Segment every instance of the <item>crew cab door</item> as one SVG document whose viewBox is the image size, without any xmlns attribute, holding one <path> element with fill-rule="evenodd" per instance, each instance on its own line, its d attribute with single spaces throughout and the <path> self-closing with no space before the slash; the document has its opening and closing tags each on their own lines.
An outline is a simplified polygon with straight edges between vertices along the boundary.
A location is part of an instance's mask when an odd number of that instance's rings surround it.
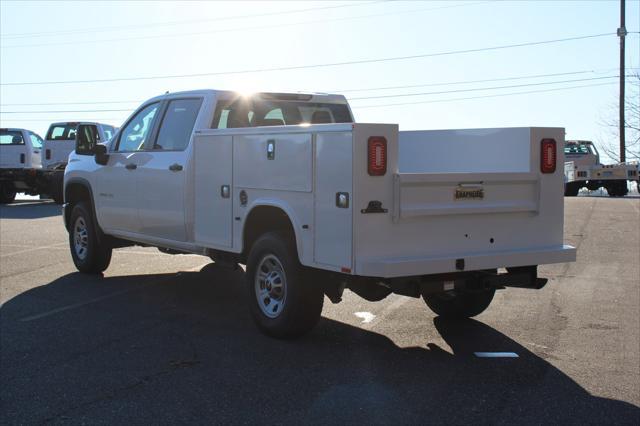
<svg viewBox="0 0 640 426">
<path fill-rule="evenodd" d="M 116 232 L 120 231 L 140 233 L 141 224 L 138 213 L 138 198 L 139 170 L 150 161 L 151 155 L 145 151 L 145 144 L 152 136 L 157 123 L 157 118 L 161 105 L 159 101 L 142 107 L 123 127 L 116 140 L 112 142 L 108 163 L 96 170 L 96 177 L 94 181 L 94 196 L 97 201 L 98 207 L 97 212 L 100 225 L 103 229 Z"/>
<path fill-rule="evenodd" d="M 144 158 L 137 169 L 138 181 L 138 212 L 140 220 L 140 232 L 147 236 L 175 241 L 186 241 L 187 237 L 185 214 L 185 204 L 187 175 L 191 136 L 202 102 L 202 98 L 181 98 L 168 100 L 163 108 L 156 137 L 148 142 Z"/>
<path fill-rule="evenodd" d="M 32 132 L 28 132 L 29 138 L 30 138 L 32 151 L 31 152 L 31 167 L 36 168 L 40 168 L 42 165 L 41 159 L 42 157 L 43 141 L 41 137 L 36 134 Z"/>
</svg>

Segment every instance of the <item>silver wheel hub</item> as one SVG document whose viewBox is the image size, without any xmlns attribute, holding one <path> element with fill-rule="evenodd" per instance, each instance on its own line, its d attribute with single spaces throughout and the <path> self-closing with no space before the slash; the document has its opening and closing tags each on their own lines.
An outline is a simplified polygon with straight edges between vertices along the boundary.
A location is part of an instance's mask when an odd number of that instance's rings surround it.
<svg viewBox="0 0 640 426">
<path fill-rule="evenodd" d="M 74 250 L 76 255 L 79 259 L 83 260 L 87 257 L 88 251 L 88 232 L 85 220 L 83 217 L 78 217 L 74 223 L 73 232 L 73 238 Z"/>
<path fill-rule="evenodd" d="M 263 314 L 270 318 L 275 318 L 280 315 L 284 307 L 286 301 L 287 289 L 286 277 L 283 266 L 276 256 L 270 254 L 263 257 L 258 264 L 255 280 L 255 293 L 258 304 Z"/>
</svg>

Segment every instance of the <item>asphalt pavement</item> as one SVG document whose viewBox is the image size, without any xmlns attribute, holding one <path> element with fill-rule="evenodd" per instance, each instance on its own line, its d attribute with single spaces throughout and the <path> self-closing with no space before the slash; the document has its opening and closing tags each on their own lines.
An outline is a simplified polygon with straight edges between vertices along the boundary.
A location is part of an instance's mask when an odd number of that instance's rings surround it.
<svg viewBox="0 0 640 426">
<path fill-rule="evenodd" d="M 565 242 L 578 247 L 578 262 L 540 267 L 540 275 L 551 279 L 543 290 L 508 289 L 498 292 L 490 308 L 473 320 L 453 322 L 436 317 L 420 299 L 394 296 L 373 304 L 347 292 L 342 303 L 333 306 L 326 298 L 322 321 L 312 333 L 297 341 L 277 341 L 259 334 L 248 313 L 242 271 L 227 270 L 200 256 L 165 255 L 152 248 L 131 247 L 117 250 L 104 277 L 82 275 L 74 270 L 58 205 L 31 199 L 0 208 L 0 422 L 4 424 L 303 424 L 640 424 L 640 198 L 581 197 L 565 199 Z M 509 352 L 518 357 L 478 358 L 475 352 Z"/>
</svg>

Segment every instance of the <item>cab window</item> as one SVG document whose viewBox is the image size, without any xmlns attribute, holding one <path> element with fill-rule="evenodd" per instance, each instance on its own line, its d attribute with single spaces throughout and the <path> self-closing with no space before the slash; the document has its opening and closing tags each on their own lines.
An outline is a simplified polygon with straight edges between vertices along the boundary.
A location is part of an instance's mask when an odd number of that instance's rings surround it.
<svg viewBox="0 0 640 426">
<path fill-rule="evenodd" d="M 159 103 L 154 103 L 147 106 L 140 111 L 129 121 L 120 134 L 119 140 L 115 150 L 121 152 L 127 152 L 143 150 L 145 142 L 149 136 L 153 125 L 154 119 L 159 107 Z"/>
<path fill-rule="evenodd" d="M 75 140 L 75 138 L 77 123 L 66 123 L 62 124 L 52 125 L 49 129 L 46 138 L 47 140 L 62 141 L 66 141 Z"/>
<path fill-rule="evenodd" d="M 564 150 L 565 154 L 589 154 L 590 152 L 586 144 L 578 144 L 572 143 L 574 144 L 566 144 Z"/>
<path fill-rule="evenodd" d="M 105 142 L 109 141 L 114 135 L 115 133 L 115 128 L 112 126 L 107 125 L 103 125 L 102 128 L 103 128 L 103 132 L 105 136 Z"/>
<path fill-rule="evenodd" d="M 316 103 L 292 100 L 249 98 L 240 98 L 232 101 L 220 101 L 216 107 L 212 127 L 219 129 L 264 126 L 294 125 L 305 124 L 349 123 L 354 121 L 346 104 Z"/>
<path fill-rule="evenodd" d="M 14 131 L 4 129 L 0 131 L 0 145 L 24 145 L 24 140 L 21 131 Z"/>
<path fill-rule="evenodd" d="M 194 126 L 203 99 L 176 99 L 170 101 L 163 117 L 158 135 L 153 147 L 154 150 L 184 150 L 188 146 Z"/>
</svg>

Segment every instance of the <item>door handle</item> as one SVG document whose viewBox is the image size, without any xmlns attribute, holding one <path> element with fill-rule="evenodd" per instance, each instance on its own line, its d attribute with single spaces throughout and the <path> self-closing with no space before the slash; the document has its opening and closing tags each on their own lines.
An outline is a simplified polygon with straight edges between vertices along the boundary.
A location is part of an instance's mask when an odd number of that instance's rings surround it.
<svg viewBox="0 0 640 426">
<path fill-rule="evenodd" d="M 183 170 L 183 166 L 179 164 L 175 163 L 169 166 L 169 170 L 174 171 L 174 172 Z"/>
<path fill-rule="evenodd" d="M 134 163 L 130 163 L 126 165 L 125 168 L 129 170 L 133 170 L 137 169 L 137 165 Z"/>
</svg>

